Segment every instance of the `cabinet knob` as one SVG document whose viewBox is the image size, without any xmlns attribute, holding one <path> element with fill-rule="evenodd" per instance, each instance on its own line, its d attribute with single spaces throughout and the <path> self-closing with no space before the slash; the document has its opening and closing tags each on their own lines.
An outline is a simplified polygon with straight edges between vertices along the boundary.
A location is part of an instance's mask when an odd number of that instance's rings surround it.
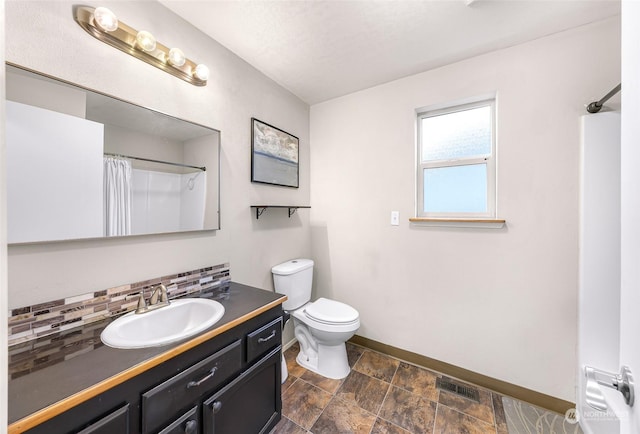
<svg viewBox="0 0 640 434">
<path fill-rule="evenodd" d="M 218 412 L 221 408 L 222 407 L 222 403 L 219 401 L 215 401 L 212 406 L 214 414 Z"/>
<path fill-rule="evenodd" d="M 197 432 L 198 426 L 197 421 L 193 420 L 190 420 L 186 422 L 184 432 L 186 434 L 196 434 Z"/>
</svg>

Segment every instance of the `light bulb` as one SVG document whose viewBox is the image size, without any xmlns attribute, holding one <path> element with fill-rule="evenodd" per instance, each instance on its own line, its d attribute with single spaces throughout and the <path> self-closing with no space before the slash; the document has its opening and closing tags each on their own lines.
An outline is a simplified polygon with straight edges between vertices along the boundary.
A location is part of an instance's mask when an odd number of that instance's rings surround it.
<svg viewBox="0 0 640 434">
<path fill-rule="evenodd" d="M 183 51 L 178 48 L 171 48 L 169 52 L 168 59 L 170 64 L 177 66 L 182 66 L 185 64 L 186 60 L 185 53 L 184 55 Z"/>
<path fill-rule="evenodd" d="M 118 27 L 118 20 L 116 16 L 112 11 L 105 7 L 97 7 L 94 11 L 93 16 L 95 24 L 101 29 L 106 32 L 115 31 Z"/>
<path fill-rule="evenodd" d="M 137 33 L 136 38 L 137 43 L 140 48 L 145 51 L 149 52 L 155 50 L 156 46 L 156 40 L 154 36 L 150 32 L 142 30 Z"/>
<path fill-rule="evenodd" d="M 206 65 L 202 64 L 198 64 L 195 69 L 194 74 L 197 78 L 203 81 L 204 81 L 208 80 L 209 76 L 209 69 Z"/>
</svg>

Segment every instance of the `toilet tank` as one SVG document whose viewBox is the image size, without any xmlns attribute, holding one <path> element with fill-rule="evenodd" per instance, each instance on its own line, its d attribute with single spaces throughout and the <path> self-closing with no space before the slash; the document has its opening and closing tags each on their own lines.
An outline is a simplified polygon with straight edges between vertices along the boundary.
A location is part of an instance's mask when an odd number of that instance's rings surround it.
<svg viewBox="0 0 640 434">
<path fill-rule="evenodd" d="M 311 300 L 313 269 L 314 262 L 309 259 L 296 259 L 274 266 L 271 271 L 273 275 L 275 292 L 288 296 L 288 301 L 283 303 L 283 309 L 289 311 L 295 310 Z"/>
</svg>

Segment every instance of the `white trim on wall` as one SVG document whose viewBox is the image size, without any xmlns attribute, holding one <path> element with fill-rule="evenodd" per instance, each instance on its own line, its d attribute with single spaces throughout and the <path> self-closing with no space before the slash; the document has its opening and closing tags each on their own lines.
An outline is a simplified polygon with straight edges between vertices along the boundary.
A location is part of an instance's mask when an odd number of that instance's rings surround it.
<svg viewBox="0 0 640 434">
<path fill-rule="evenodd" d="M 0 104 L 0 429 L 7 426 L 7 380 L 8 376 L 7 315 L 8 311 L 7 246 L 6 207 L 5 158 L 6 149 L 5 142 L 5 108 L 4 104 Z M 0 70 L 0 101 L 5 101 L 5 69 L 3 66 Z M 4 65 L 5 61 L 5 39 L 4 32 L 0 37 L 0 65 Z M 0 28 L 5 28 L 4 22 L 5 18 L 4 10 L 5 6 L 5 2 L 0 2 Z"/>
</svg>

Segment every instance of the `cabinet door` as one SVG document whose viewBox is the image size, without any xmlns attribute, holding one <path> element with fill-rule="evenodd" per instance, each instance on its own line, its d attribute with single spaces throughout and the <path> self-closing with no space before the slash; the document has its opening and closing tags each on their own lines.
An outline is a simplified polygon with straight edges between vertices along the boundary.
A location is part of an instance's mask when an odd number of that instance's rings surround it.
<svg viewBox="0 0 640 434">
<path fill-rule="evenodd" d="M 199 434 L 199 421 L 198 406 L 194 407 L 178 419 L 157 434 Z"/>
<path fill-rule="evenodd" d="M 267 433 L 276 425 L 280 418 L 281 406 L 281 368 L 280 345 L 261 360 L 203 403 L 203 426 L 205 434 L 248 434 Z"/>
<path fill-rule="evenodd" d="M 79 432 L 76 434 L 109 434 L 118 433 L 125 434 L 129 433 L 129 403 L 113 412 Z"/>
</svg>

